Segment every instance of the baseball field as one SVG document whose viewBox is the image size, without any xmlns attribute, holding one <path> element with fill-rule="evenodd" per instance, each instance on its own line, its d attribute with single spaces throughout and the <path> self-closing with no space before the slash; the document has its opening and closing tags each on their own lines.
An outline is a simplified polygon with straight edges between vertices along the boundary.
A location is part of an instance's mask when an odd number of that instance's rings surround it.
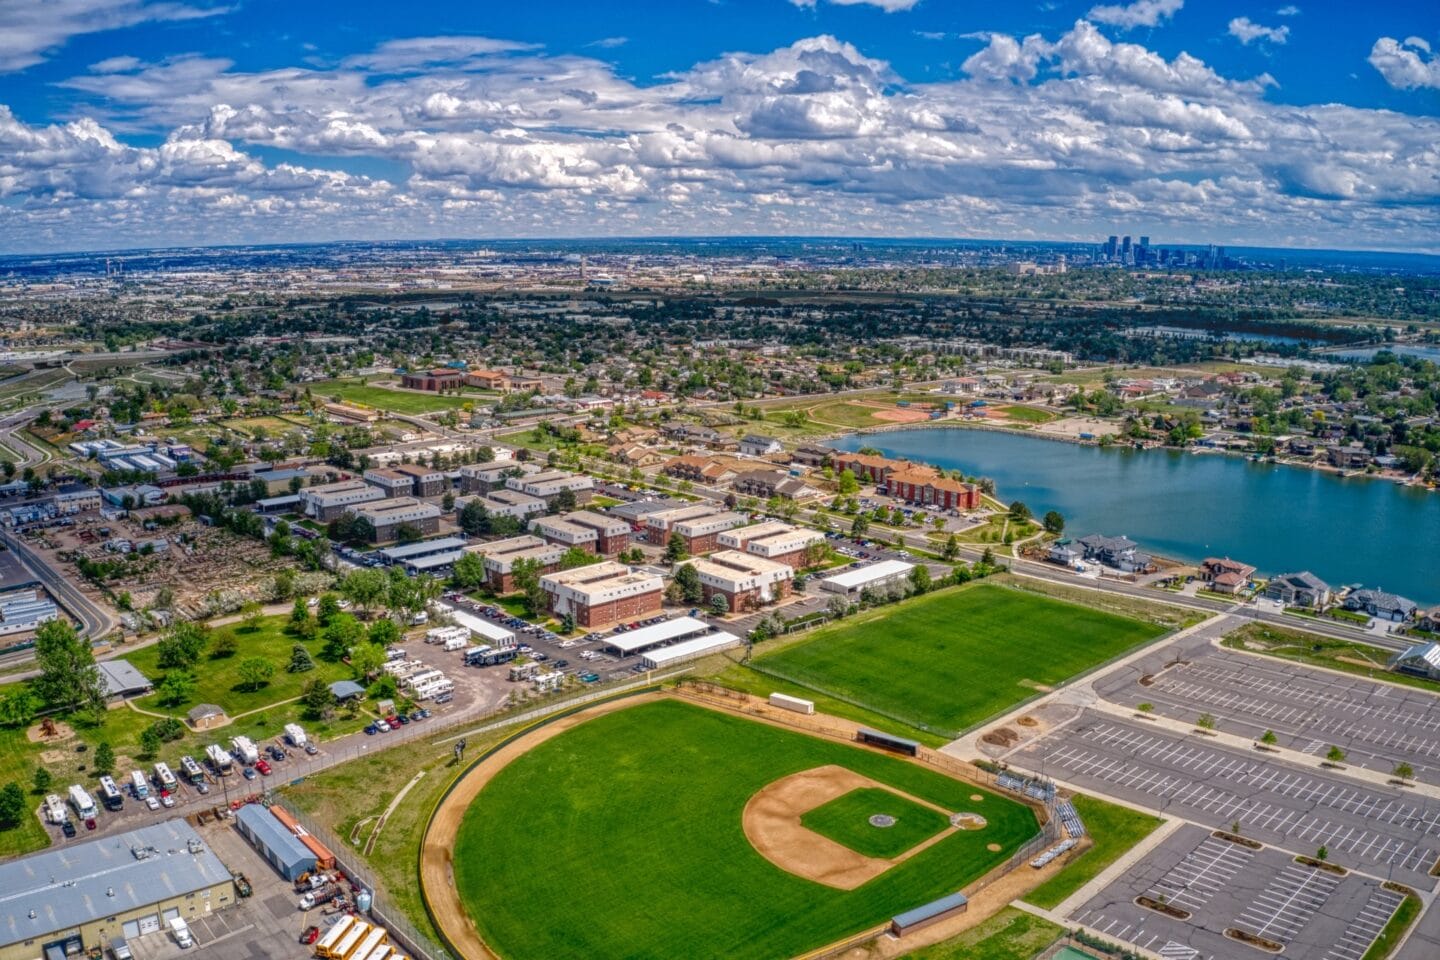
<svg viewBox="0 0 1440 960">
<path fill-rule="evenodd" d="M 819 629 L 802 642 L 759 657 L 751 664 L 756 669 L 840 698 L 915 727 L 951 737 L 1035 693 L 1066 680 L 1165 632 L 1160 626 L 1010 588 L 982 583 L 933 593 L 895 607 L 886 607 Z"/>
<path fill-rule="evenodd" d="M 903 760 L 671 699 L 654 699 L 597 713 L 523 747 L 485 776 L 457 822 L 451 853 L 455 897 L 487 949 L 506 960 L 596 956 L 765 958 L 798 955 L 884 922 L 894 914 L 958 890 L 1003 861 L 1039 829 L 1033 811 L 1020 803 Z M 948 812 L 978 814 L 980 827 L 952 825 Z"/>
</svg>

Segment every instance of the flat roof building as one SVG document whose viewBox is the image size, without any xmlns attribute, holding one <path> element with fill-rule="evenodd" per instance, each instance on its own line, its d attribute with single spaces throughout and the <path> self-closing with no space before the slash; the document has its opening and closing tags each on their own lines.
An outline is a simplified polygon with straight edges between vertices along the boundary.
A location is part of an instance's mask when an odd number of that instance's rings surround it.
<svg viewBox="0 0 1440 960">
<path fill-rule="evenodd" d="M 738 551 L 726 550 L 688 561 L 698 574 L 706 603 L 712 603 L 715 596 L 723 597 L 729 612 L 749 610 L 784 598 L 789 595 L 794 572 L 789 565 Z"/>
<path fill-rule="evenodd" d="M 741 514 L 733 512 L 720 512 L 704 516 L 679 520 L 672 523 L 670 529 L 670 535 L 678 535 L 684 538 L 688 551 L 693 554 L 702 554 L 715 550 L 718 546 L 718 537 L 723 532 L 741 525 L 745 522 L 745 517 Z"/>
<path fill-rule="evenodd" d="M 307 514 L 322 522 L 328 522 L 366 503 L 385 499 L 384 490 L 357 478 L 302 489 L 299 495 L 304 503 Z"/>
<path fill-rule="evenodd" d="M 705 635 L 682 641 L 673 645 L 660 647 L 643 654 L 641 658 L 642 665 L 649 670 L 659 669 L 697 659 L 720 651 L 738 646 L 743 642 L 738 636 L 721 631 L 715 631 Z"/>
<path fill-rule="evenodd" d="M 457 513 L 472 501 L 478 501 L 488 515 L 510 517 L 522 522 L 546 510 L 545 500 L 502 487 L 483 494 L 475 494 L 458 498 L 455 503 Z"/>
<path fill-rule="evenodd" d="M 645 516 L 645 522 L 653 541 L 656 535 L 668 535 L 674 523 L 717 514 L 722 512 L 716 505 L 705 503 L 689 504 L 652 512 Z"/>
<path fill-rule="evenodd" d="M 395 539 L 400 527 L 408 525 L 418 531 L 421 536 L 438 533 L 441 510 L 438 506 L 408 497 L 400 497 L 364 503 L 355 510 L 356 515 L 369 521 L 373 527 L 372 542 L 378 543 Z"/>
<path fill-rule="evenodd" d="M 509 477 L 504 483 L 510 489 L 543 499 L 549 504 L 567 490 L 574 494 L 577 503 L 588 502 L 593 492 L 594 482 L 591 477 L 560 470 L 552 470 L 520 477 Z"/>
<path fill-rule="evenodd" d="M 565 548 L 530 535 L 516 537 L 469 546 L 468 551 L 483 553 L 488 585 L 493 591 L 503 594 L 513 592 L 515 588 L 513 572 L 515 562 L 521 560 L 533 560 L 539 563 L 542 575 L 556 570 Z"/>
<path fill-rule="evenodd" d="M 540 584 L 547 594 L 552 612 L 557 616 L 572 615 L 578 625 L 589 628 L 605 624 L 651 616 L 661 609 L 663 582 L 658 575 L 633 570 L 622 564 L 607 561 L 584 567 L 550 573 L 541 578 Z"/>
<path fill-rule="evenodd" d="M 581 546 L 601 555 L 613 555 L 628 547 L 631 529 L 624 520 L 587 510 L 580 510 L 554 517 L 538 518 L 531 523 L 532 531 L 550 541 L 568 546 Z"/>
<path fill-rule="evenodd" d="M 857 595 L 866 589 L 877 589 L 907 579 L 915 564 L 892 560 L 886 560 L 858 568 L 853 568 L 823 579 L 818 584 L 819 588 L 826 591 L 849 596 Z"/>
<path fill-rule="evenodd" d="M 459 467 L 459 473 L 462 489 L 466 494 L 486 493 L 504 486 L 510 474 L 533 475 L 541 472 L 541 468 L 532 463 L 507 459 L 503 459 L 477 464 L 469 464 Z"/>
<path fill-rule="evenodd" d="M 174 819 L 84 842 L 76 843 L 0 864 L 0 960 L 26 960 L 77 955 L 106 946 L 115 938 L 132 938 L 159 931 L 170 917 L 193 919 L 233 904 L 236 895 L 231 873 L 188 822 Z"/>
<path fill-rule="evenodd" d="M 797 568 L 804 566 L 811 547 L 824 542 L 824 535 L 818 531 L 800 528 L 785 523 L 767 522 L 730 530 L 719 535 L 718 542 L 720 546 L 735 549 Z"/>
</svg>

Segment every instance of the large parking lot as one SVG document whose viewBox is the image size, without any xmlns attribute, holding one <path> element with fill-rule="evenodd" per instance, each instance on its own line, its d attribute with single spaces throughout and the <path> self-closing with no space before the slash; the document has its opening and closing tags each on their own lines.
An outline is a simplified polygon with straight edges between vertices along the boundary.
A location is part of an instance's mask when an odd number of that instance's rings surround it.
<svg viewBox="0 0 1440 960">
<path fill-rule="evenodd" d="M 1088 710 L 1074 722 L 1012 756 L 1014 763 L 1073 785 L 1218 828 L 1238 826 L 1245 835 L 1299 852 L 1314 853 L 1323 846 L 1333 861 L 1429 889 L 1433 882 L 1427 875 L 1440 853 L 1440 803 L 1395 789 L 1357 783 L 1342 776 L 1294 766 L 1264 756 L 1222 747 L 1205 737 L 1177 735 L 1137 721 L 1122 721 Z"/>
<path fill-rule="evenodd" d="M 1379 881 L 1352 873 L 1344 877 L 1297 862 L 1291 854 L 1268 846 L 1261 849 L 1215 836 L 1200 827 L 1187 826 L 1177 831 L 1126 873 L 1070 915 L 1070 919 L 1173 960 L 1194 960 L 1265 955 L 1233 937 L 1236 931 L 1283 945 L 1285 955 L 1323 960 L 1360 960 L 1404 897 L 1383 887 Z M 1175 915 L 1136 902 L 1142 898 L 1179 913 Z"/>
<path fill-rule="evenodd" d="M 1095 684 L 1098 692 L 1107 699 L 1131 707 L 1150 702 L 1158 714 L 1192 722 L 1206 712 L 1215 718 L 1217 729 L 1256 739 L 1273 730 L 1279 745 L 1321 756 L 1336 745 L 1346 752 L 1346 765 L 1390 772 L 1402 761 L 1412 766 L 1416 779 L 1440 784 L 1440 698 L 1425 692 L 1356 677 L 1352 678 L 1206 646 L 1187 651 L 1181 664 L 1167 661 L 1175 651 L 1166 650 Z"/>
</svg>

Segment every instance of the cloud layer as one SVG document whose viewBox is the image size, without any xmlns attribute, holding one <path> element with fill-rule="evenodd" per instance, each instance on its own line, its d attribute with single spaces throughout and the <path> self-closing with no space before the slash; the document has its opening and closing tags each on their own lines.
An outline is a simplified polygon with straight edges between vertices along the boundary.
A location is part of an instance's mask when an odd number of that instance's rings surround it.
<svg viewBox="0 0 1440 960">
<path fill-rule="evenodd" d="M 549 54 L 529 45 L 482 37 L 403 38 L 334 65 L 245 72 L 223 58 L 181 57 L 153 63 L 113 56 L 65 85 L 96 107 L 70 123 L 32 126 L 0 106 L 0 248 L 21 250 L 282 239 L 640 234 L 805 233 L 1088 237 L 1120 225 L 1165 240 L 1436 248 L 1440 224 L 1440 121 L 1334 104 L 1300 107 L 1267 101 L 1270 77 L 1228 78 L 1187 53 L 1169 60 L 1137 44 L 1112 41 L 1084 19 L 1057 37 L 990 35 L 953 81 L 916 84 L 834 36 L 816 36 L 764 53 L 734 52 L 643 85 L 625 78 L 599 58 Z M 1381 40 L 1371 62 L 1412 85 L 1434 84 L 1434 61 L 1422 47 Z M 134 130 L 163 132 L 160 146 L 133 147 L 123 135 Z M 372 176 L 325 169 L 337 157 Z"/>
</svg>

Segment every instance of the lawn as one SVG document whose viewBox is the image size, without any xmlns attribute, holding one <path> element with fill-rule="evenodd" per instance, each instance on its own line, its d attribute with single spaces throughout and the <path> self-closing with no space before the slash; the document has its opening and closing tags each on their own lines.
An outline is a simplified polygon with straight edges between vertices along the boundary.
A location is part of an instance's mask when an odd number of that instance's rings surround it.
<svg viewBox="0 0 1440 960">
<path fill-rule="evenodd" d="M 505 958 L 599 957 L 660 958 L 715 956 L 738 960 L 797 955 L 882 922 L 897 913 L 962 888 L 996 865 L 1037 830 L 1028 807 L 905 761 L 667 699 L 598 716 L 536 747 L 501 770 L 481 793 L 461 826 L 454 853 L 455 881 L 482 936 Z M 794 876 L 771 864 L 751 846 L 742 829 L 741 810 L 758 789 L 784 776 L 835 763 L 948 809 L 975 809 L 974 793 L 990 824 L 980 831 L 957 831 L 855 891 L 840 891 Z"/>
<path fill-rule="evenodd" d="M 1020 405 L 1011 405 L 998 407 L 995 411 L 1007 419 L 1019 422 L 1030 423 L 1046 423 L 1058 418 L 1058 414 L 1038 408 Z"/>
<path fill-rule="evenodd" d="M 1032 696 L 1161 635 L 1158 626 L 990 583 L 943 590 L 818 629 L 803 641 L 752 661 L 755 669 L 834 696 L 921 729 L 952 736 Z"/>
<path fill-rule="evenodd" d="M 1155 830 L 1163 821 L 1159 818 L 1085 795 L 1076 795 L 1073 799 L 1074 806 L 1095 844 L 1058 874 L 1032 891 L 1023 900 L 1038 907 L 1049 909 L 1058 905 Z"/>
<path fill-rule="evenodd" d="M 1031 960 L 1065 933 L 1062 927 L 1014 907 L 1006 907 L 997 914 L 954 938 L 905 955 L 901 960 Z"/>
<path fill-rule="evenodd" d="M 205 656 L 192 671 L 196 678 L 194 694 L 181 705 L 163 705 L 159 693 L 137 699 L 137 706 L 152 712 L 167 713 L 183 718 L 189 708 L 202 702 L 220 705 L 232 717 L 299 697 L 306 682 L 317 677 L 327 682 L 352 678 L 350 668 L 342 663 L 327 662 L 319 656 L 324 643 L 317 638 L 305 644 L 316 665 L 314 671 L 291 673 L 286 670 L 297 637 L 285 632 L 288 616 L 264 617 L 253 631 L 239 623 L 216 627 L 211 632 L 211 642 L 223 635 L 234 636 L 239 646 L 233 657 L 217 658 Z M 254 656 L 269 660 L 275 667 L 273 678 L 257 690 L 246 689 L 240 682 L 238 667 L 245 660 Z M 126 655 L 126 659 L 158 686 L 166 673 L 158 664 L 159 647 L 153 644 Z"/>
<path fill-rule="evenodd" d="M 458 396 L 396 390 L 380 387 L 357 381 L 333 380 L 310 384 L 312 395 L 329 399 L 338 398 L 343 402 L 360 404 L 382 410 L 411 415 L 419 415 L 456 409 L 476 401 L 475 397 Z"/>
<path fill-rule="evenodd" d="M 801 825 L 867 857 L 890 859 L 901 854 L 946 828 L 950 822 L 945 814 L 883 789 L 866 787 L 853 790 L 801 815 Z M 868 822 L 871 815 L 887 815 L 894 818 L 893 826 L 880 827 Z"/>
<path fill-rule="evenodd" d="M 1432 692 L 1440 692 L 1440 683 L 1421 677 L 1389 670 L 1387 663 L 1389 652 L 1367 644 L 1342 640 L 1278 626 L 1250 623 L 1227 635 L 1222 641 L 1223 646 L 1412 687 Z"/>
</svg>

